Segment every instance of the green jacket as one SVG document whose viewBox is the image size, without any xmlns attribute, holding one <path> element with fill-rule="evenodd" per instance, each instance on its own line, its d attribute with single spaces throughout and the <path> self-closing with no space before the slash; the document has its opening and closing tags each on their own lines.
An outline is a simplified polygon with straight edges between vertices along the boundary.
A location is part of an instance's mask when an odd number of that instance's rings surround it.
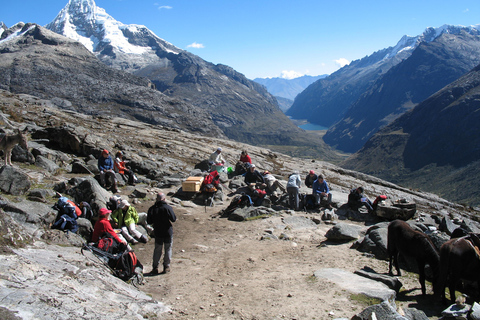
<svg viewBox="0 0 480 320">
<path fill-rule="evenodd" d="M 121 209 L 117 209 L 113 212 L 111 216 L 111 220 L 117 223 L 119 228 L 123 227 L 124 226 L 129 226 L 129 225 L 138 223 L 138 213 L 134 207 L 130 205 L 126 211 L 124 211 Z"/>
</svg>

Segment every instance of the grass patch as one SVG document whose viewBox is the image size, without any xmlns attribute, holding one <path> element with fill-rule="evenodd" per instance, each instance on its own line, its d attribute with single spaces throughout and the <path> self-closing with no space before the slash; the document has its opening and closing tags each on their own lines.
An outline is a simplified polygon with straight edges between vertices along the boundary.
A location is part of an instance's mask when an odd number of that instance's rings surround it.
<svg viewBox="0 0 480 320">
<path fill-rule="evenodd" d="M 379 304 L 382 302 L 380 299 L 369 297 L 363 294 L 351 294 L 349 298 L 350 300 L 358 302 L 363 305 L 365 306 L 369 306 Z"/>
<path fill-rule="evenodd" d="M 244 220 L 246 221 L 252 221 L 260 219 L 265 219 L 271 217 L 271 215 L 264 214 L 262 215 L 255 216 L 253 217 L 249 217 Z"/>
</svg>

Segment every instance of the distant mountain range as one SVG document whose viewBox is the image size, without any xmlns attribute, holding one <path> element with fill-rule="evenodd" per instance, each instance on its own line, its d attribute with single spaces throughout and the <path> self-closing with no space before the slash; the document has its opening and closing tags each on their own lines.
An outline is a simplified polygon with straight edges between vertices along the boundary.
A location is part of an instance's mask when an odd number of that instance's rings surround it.
<svg viewBox="0 0 480 320">
<path fill-rule="evenodd" d="M 323 78 L 329 76 L 325 74 L 326 75 L 312 76 L 307 75 L 291 79 L 287 79 L 278 77 L 274 78 L 255 78 L 254 81 L 263 85 L 267 88 L 268 92 L 275 96 L 276 96 L 292 100 L 294 100 L 296 96 L 311 84 L 316 81 Z"/>
<path fill-rule="evenodd" d="M 353 62 L 327 77 L 316 81 L 296 97 L 294 103 L 286 114 L 295 119 L 306 119 L 310 122 L 331 127 L 323 139 L 329 144 L 345 152 L 355 152 L 377 131 L 436 91 L 470 70 L 480 61 L 479 38 L 480 33 L 478 27 L 444 26 L 437 28 L 428 28 L 422 35 L 415 37 L 404 36 L 395 46 L 378 51 L 369 56 Z"/>
<path fill-rule="evenodd" d="M 365 172 L 396 183 L 436 193 L 450 200 L 471 205 L 480 205 L 480 140 L 480 71 L 480 64 L 470 72 L 445 87 L 379 131 L 370 138 L 362 149 L 345 161 L 341 166 L 354 170 Z"/>
<path fill-rule="evenodd" d="M 274 96 L 277 100 L 280 108 L 284 113 L 290 108 L 293 103 L 293 101 L 297 95 L 308 87 L 312 83 L 319 79 L 324 78 L 329 75 L 311 76 L 306 75 L 304 76 L 292 79 L 278 78 L 280 77 L 272 78 L 255 78 L 254 81 L 261 84 L 265 86 L 268 92 Z"/>
</svg>

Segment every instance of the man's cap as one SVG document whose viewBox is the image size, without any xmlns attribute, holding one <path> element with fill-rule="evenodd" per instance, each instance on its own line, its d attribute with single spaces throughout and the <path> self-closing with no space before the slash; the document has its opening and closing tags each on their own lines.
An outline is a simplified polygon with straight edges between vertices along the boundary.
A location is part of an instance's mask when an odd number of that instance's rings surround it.
<svg viewBox="0 0 480 320">
<path fill-rule="evenodd" d="M 310 174 L 315 174 L 314 170 L 310 170 L 309 173 Z"/>
<path fill-rule="evenodd" d="M 105 148 L 102 152 L 102 154 L 109 154 L 109 151 L 106 149 Z"/>
</svg>

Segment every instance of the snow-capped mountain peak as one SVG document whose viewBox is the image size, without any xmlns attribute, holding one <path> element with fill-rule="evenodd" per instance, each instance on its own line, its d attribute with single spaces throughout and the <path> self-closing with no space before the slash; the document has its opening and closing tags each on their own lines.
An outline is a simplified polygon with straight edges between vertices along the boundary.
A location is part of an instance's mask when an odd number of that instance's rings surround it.
<svg viewBox="0 0 480 320">
<path fill-rule="evenodd" d="M 386 54 L 385 59 L 393 57 L 399 53 L 407 51 L 412 52 L 421 42 L 429 42 L 433 41 L 438 37 L 445 33 L 454 34 L 458 34 L 462 31 L 472 34 L 479 35 L 480 33 L 480 25 L 470 26 L 469 27 L 450 25 L 443 25 L 437 28 L 430 27 L 425 29 L 423 33 L 415 37 L 404 35 L 398 42 L 394 47 L 389 48 L 387 55 Z"/>
<path fill-rule="evenodd" d="M 89 50 L 94 53 L 100 54 L 105 50 L 104 55 L 107 52 L 112 52 L 123 54 L 135 54 L 140 55 L 153 53 L 151 51 L 160 47 L 168 52 L 178 53 L 182 50 L 159 38 L 144 26 L 140 25 L 126 25 L 116 20 L 111 16 L 102 8 L 98 7 L 93 0 L 69 0 L 68 4 L 62 9 L 54 20 L 46 26 L 46 28 L 80 42 Z M 155 38 L 156 46 L 151 46 L 146 44 L 145 37 Z"/>
</svg>

